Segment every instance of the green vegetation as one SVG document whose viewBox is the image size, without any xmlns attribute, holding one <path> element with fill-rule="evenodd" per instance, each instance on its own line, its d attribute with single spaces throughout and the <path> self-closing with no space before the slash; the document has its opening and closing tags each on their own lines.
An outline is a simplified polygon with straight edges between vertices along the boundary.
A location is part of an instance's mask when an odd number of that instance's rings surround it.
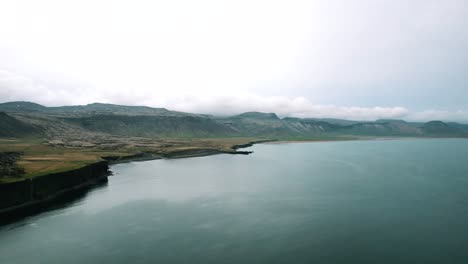
<svg viewBox="0 0 468 264">
<path fill-rule="evenodd" d="M 42 134 L 41 128 L 34 125 L 19 121 L 19 120 L 3 112 L 0 112 L 0 138 L 11 137 L 23 137 L 38 136 Z"/>
<path fill-rule="evenodd" d="M 87 146 L 83 142 L 81 146 L 51 144 L 47 141 L 32 139 L 0 139 L 0 149 L 2 152 L 15 153 L 22 153 L 21 157 L 15 160 L 15 166 L 22 169 L 24 173 L 12 175 L 2 173 L 0 179 L 0 183 L 4 183 L 17 181 L 27 178 L 42 176 L 47 174 L 67 171 L 83 167 L 105 159 L 120 161 L 144 159 L 151 159 L 168 157 L 191 156 L 204 155 L 212 153 L 226 153 L 235 152 L 233 146 L 257 140 L 254 138 L 190 139 L 164 139 L 124 138 L 119 139 L 115 137 L 114 142 L 108 142 L 102 146 L 97 143 Z M 12 166 L 11 162 L 8 168 Z"/>
<path fill-rule="evenodd" d="M 171 111 L 163 108 L 153 108 L 141 106 L 124 106 L 98 103 L 80 106 L 47 107 L 28 102 L 11 102 L 0 104 L 0 152 L 11 152 L 24 154 L 15 158 L 7 153 L 3 162 L 0 156 L 0 182 L 8 182 L 45 175 L 54 172 L 61 172 L 78 168 L 106 159 L 115 162 L 136 159 L 149 159 L 171 157 L 181 157 L 219 153 L 235 153 L 235 146 L 259 140 L 315 141 L 368 139 L 378 137 L 466 137 L 468 133 L 468 125 L 435 121 L 424 123 L 409 123 L 402 120 L 378 120 L 374 122 L 363 122 L 334 119 L 320 119 L 280 118 L 274 113 L 249 112 L 229 117 L 216 117 Z"/>
</svg>

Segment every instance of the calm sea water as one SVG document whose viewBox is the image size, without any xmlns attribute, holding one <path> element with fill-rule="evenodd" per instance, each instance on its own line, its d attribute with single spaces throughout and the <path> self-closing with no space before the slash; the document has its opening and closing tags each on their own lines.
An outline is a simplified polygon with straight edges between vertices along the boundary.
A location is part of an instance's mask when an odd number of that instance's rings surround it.
<svg viewBox="0 0 468 264">
<path fill-rule="evenodd" d="M 73 204 L 10 224 L 0 227 L 0 263 L 280 263 L 468 263 L 468 140 L 455 139 L 438 140 L 413 140 L 267 144 L 257 145 L 251 148 L 255 153 L 251 155 L 223 155 L 195 158 L 130 163 L 112 166 L 115 176 L 110 177 L 108 185 L 95 189 Z"/>
</svg>

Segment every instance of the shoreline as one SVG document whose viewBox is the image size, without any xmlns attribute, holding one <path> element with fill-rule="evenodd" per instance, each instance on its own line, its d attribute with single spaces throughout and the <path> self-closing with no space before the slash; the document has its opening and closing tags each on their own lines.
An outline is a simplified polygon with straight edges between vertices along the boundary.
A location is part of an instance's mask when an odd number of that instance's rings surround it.
<svg viewBox="0 0 468 264">
<path fill-rule="evenodd" d="M 125 163 L 156 160 L 163 159 L 176 159 L 202 157 L 220 154 L 249 155 L 254 151 L 238 151 L 238 149 L 246 148 L 265 143 L 272 144 L 307 143 L 339 142 L 352 141 L 379 141 L 402 140 L 412 140 L 416 139 L 420 140 L 429 139 L 466 139 L 468 138 L 450 137 L 429 137 L 425 138 L 417 137 L 380 137 L 378 138 L 358 138 L 303 140 L 280 140 L 274 139 L 258 140 L 238 145 L 233 145 L 230 150 L 210 149 L 212 148 L 202 149 L 188 149 L 157 155 L 150 153 L 140 153 L 125 157 L 102 157 L 103 161 L 98 161 L 77 169 L 55 173 L 48 174 L 38 177 L 44 179 L 53 175 L 63 177 L 68 174 L 75 174 L 93 166 L 105 164 L 105 172 L 101 172 L 96 176 L 68 187 L 60 189 L 44 197 L 36 198 L 31 192 L 29 200 L 23 203 L 20 203 L 5 207 L 0 207 L 0 215 L 2 218 L 0 225 L 10 222 L 20 218 L 34 215 L 38 213 L 44 212 L 53 207 L 61 204 L 63 198 L 77 192 L 87 192 L 95 186 L 103 183 L 107 183 L 109 175 L 112 176 L 111 166 Z M 12 186 L 18 182 L 0 184 L 5 188 L 8 184 Z M 32 185 L 33 179 L 26 179 L 20 182 L 28 182 Z"/>
<path fill-rule="evenodd" d="M 90 190 L 95 186 L 102 184 L 108 183 L 108 176 L 104 176 L 99 178 L 87 181 L 80 184 L 60 191 L 45 198 L 38 200 L 36 200 L 6 208 L 0 209 L 0 214 L 1 218 L 0 222 L 0 226 L 3 224 L 8 223 L 21 218 L 35 215 L 40 213 L 45 212 L 52 207 L 61 205 L 63 201 L 64 202 L 68 202 L 68 198 L 73 194 L 86 193 Z"/>
<path fill-rule="evenodd" d="M 109 162 L 109 165 L 113 165 L 134 162 L 147 161 L 163 159 L 176 159 L 187 158 L 202 157 L 216 155 L 221 154 L 244 155 L 249 155 L 253 153 L 253 151 L 239 151 L 239 149 L 251 147 L 257 144 L 279 141 L 275 139 L 266 139 L 264 140 L 257 140 L 253 141 L 243 144 L 235 145 L 231 146 L 231 150 L 224 150 L 208 148 L 204 149 L 191 149 L 171 152 L 160 155 L 156 155 L 151 153 L 141 153 L 125 157 L 121 157 L 115 160 L 113 160 L 102 158 Z"/>
<path fill-rule="evenodd" d="M 25 202 L 14 203 L 9 206 L 0 206 L 0 225 L 7 224 L 24 217 L 32 216 L 38 213 L 44 212 L 53 207 L 59 205 L 63 202 L 63 198 L 71 195 L 77 192 L 87 192 L 95 186 L 103 183 L 107 183 L 108 177 L 112 175 L 111 165 L 134 162 L 147 161 L 162 159 L 174 159 L 200 157 L 222 154 L 248 155 L 254 152 L 250 151 L 238 151 L 238 149 L 249 147 L 255 144 L 272 140 L 261 140 L 249 142 L 241 145 L 234 145 L 231 147 L 232 151 L 216 149 L 189 149 L 165 153 L 162 155 L 157 155 L 150 153 L 140 153 L 125 157 L 114 156 L 106 157 L 102 157 L 103 160 L 92 163 L 77 169 L 70 170 L 56 173 L 50 173 L 36 178 L 44 179 L 58 175 L 65 178 L 67 174 L 78 174 L 82 171 L 95 166 L 104 164 L 105 171 L 100 173 L 96 176 L 86 180 L 65 188 L 62 188 L 43 197 L 38 198 L 33 189 L 34 183 L 34 178 L 16 182 L 0 184 L 6 190 L 8 186 L 23 185 L 27 186 L 28 197 Z M 0 192 L 0 197 L 5 199 L 4 194 Z"/>
<path fill-rule="evenodd" d="M 448 140 L 455 139 L 468 139 L 468 137 L 377 137 L 373 138 L 358 138 L 330 139 L 324 139 L 312 140 L 308 139 L 304 140 L 275 140 L 265 143 L 274 144 L 278 144 L 299 143 L 316 143 L 333 142 L 337 142 L 360 141 L 384 141 L 407 140 L 429 140 L 444 139 Z"/>
<path fill-rule="evenodd" d="M 24 217 L 33 215 L 42 211 L 45 211 L 52 206 L 61 204 L 62 199 L 74 193 L 82 192 L 86 193 L 94 186 L 107 182 L 110 174 L 109 165 L 108 161 L 100 161 L 75 169 L 67 171 L 47 174 L 39 177 L 11 183 L 5 183 L 0 185 L 0 196 L 1 200 L 0 207 L 0 224 Z"/>
</svg>

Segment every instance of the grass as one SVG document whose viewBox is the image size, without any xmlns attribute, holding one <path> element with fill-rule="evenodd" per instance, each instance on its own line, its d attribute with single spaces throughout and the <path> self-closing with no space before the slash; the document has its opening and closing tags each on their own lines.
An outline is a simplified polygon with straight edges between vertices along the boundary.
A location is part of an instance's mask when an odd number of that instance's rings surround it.
<svg viewBox="0 0 468 264">
<path fill-rule="evenodd" d="M 39 177 L 50 173 L 61 172 L 79 168 L 99 161 L 106 156 L 119 156 L 121 157 L 133 155 L 145 152 L 156 154 L 169 154 L 177 151 L 204 149 L 226 151 L 232 151 L 232 147 L 235 145 L 245 144 L 257 140 L 256 138 L 245 138 L 239 137 L 237 138 L 184 139 L 177 138 L 169 139 L 156 139 L 126 138 L 119 141 L 115 141 L 113 145 L 100 146 L 99 142 L 95 142 L 95 146 L 89 147 L 58 146 L 49 144 L 47 140 L 39 139 L 0 139 L 0 152 L 5 152 L 10 151 L 23 153 L 17 164 L 25 170 L 25 174 L 20 177 L 12 178 L 0 178 L 0 183 L 4 183 L 18 181 L 27 178 Z"/>
<path fill-rule="evenodd" d="M 202 150 L 201 153 L 206 150 L 213 150 L 226 152 L 230 152 L 234 151 L 232 147 L 236 145 L 241 145 L 264 139 L 250 137 L 212 138 L 166 138 L 162 139 L 148 138 L 135 138 L 88 139 L 79 141 L 75 140 L 68 143 L 60 141 L 59 145 L 45 139 L 30 138 L 24 139 L 0 139 L 0 152 L 22 152 L 23 154 L 17 163 L 17 165 L 25 170 L 25 174 L 20 177 L 12 178 L 0 178 L 0 184 L 22 180 L 28 178 L 39 177 L 47 174 L 66 171 L 80 168 L 87 165 L 103 160 L 103 157 L 109 156 L 120 157 L 130 156 L 142 153 L 149 153 L 156 157 L 168 156 L 172 153 L 182 152 L 186 150 Z M 299 137 L 277 138 L 278 141 L 334 141 L 372 139 L 379 137 L 349 136 L 325 136 L 323 137 Z"/>
</svg>

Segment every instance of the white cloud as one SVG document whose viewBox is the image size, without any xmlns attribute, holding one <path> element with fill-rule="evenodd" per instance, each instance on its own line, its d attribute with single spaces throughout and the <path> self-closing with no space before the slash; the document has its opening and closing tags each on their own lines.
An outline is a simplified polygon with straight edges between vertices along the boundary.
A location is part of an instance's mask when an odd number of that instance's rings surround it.
<svg viewBox="0 0 468 264">
<path fill-rule="evenodd" d="M 284 116 L 311 117 L 329 117 L 368 120 L 380 118 L 435 119 L 466 120 L 467 74 L 467 6 L 464 0 L 393 0 L 315 0 L 271 1 L 267 0 L 233 1 L 200 0 L 148 1 L 144 0 L 128 1 L 94 0 L 71 1 L 59 0 L 2 0 L 0 6 L 0 69 L 8 69 L 0 72 L 0 101 L 25 100 L 51 105 L 85 104 L 96 101 L 132 105 L 140 104 L 190 112 L 228 114 L 250 111 L 276 112 Z M 436 108 L 450 111 L 439 110 L 415 112 L 411 108 L 423 109 Z"/>
<path fill-rule="evenodd" d="M 156 92 L 149 95 L 136 89 L 116 90 L 98 89 L 94 88 L 70 87 L 63 89 L 52 88 L 41 82 L 28 77 L 0 69 L 0 102 L 23 100 L 31 101 L 50 106 L 77 104 L 86 104 L 94 102 L 98 102 L 131 105 L 144 105 L 154 107 L 163 107 L 173 110 L 203 114 L 224 115 L 232 115 L 250 111 L 273 112 L 283 117 L 318 118 L 336 118 L 357 120 L 402 119 L 413 121 L 423 121 L 436 120 L 468 122 L 468 112 L 460 110 L 456 111 L 430 110 L 415 112 L 401 106 L 389 107 L 372 107 L 344 106 L 315 104 L 306 97 L 270 96 L 261 96 L 256 94 L 240 93 L 234 95 L 210 94 L 200 95 L 187 93 L 183 95 L 171 94 L 160 94 Z"/>
<path fill-rule="evenodd" d="M 426 111 L 417 112 L 409 114 L 407 118 L 408 120 L 421 121 L 441 120 L 443 121 L 468 122 L 468 112 L 466 111 L 461 110 L 455 111 L 433 110 L 424 110 Z"/>
<path fill-rule="evenodd" d="M 223 115 L 240 113 L 250 111 L 269 112 L 273 112 L 281 116 L 299 117 L 304 118 L 309 117 L 324 118 L 322 117 L 364 120 L 373 120 L 381 118 L 402 118 L 408 115 L 409 111 L 402 107 L 350 107 L 330 105 L 320 105 L 314 104 L 305 97 L 287 97 L 281 96 L 263 97 L 256 95 L 246 95 L 238 96 L 217 96 L 205 97 L 189 96 L 176 98 L 172 98 L 163 103 L 166 107 L 182 111 L 200 113 L 223 114 Z"/>
<path fill-rule="evenodd" d="M 31 77 L 0 69 L 0 101 L 4 102 L 9 101 L 30 101 L 48 105 L 52 105 L 73 104 L 91 102 L 96 98 L 94 95 L 93 90 L 82 86 L 77 86 L 72 83 L 66 81 L 56 83 L 57 87 L 53 87 L 49 84 Z"/>
</svg>

